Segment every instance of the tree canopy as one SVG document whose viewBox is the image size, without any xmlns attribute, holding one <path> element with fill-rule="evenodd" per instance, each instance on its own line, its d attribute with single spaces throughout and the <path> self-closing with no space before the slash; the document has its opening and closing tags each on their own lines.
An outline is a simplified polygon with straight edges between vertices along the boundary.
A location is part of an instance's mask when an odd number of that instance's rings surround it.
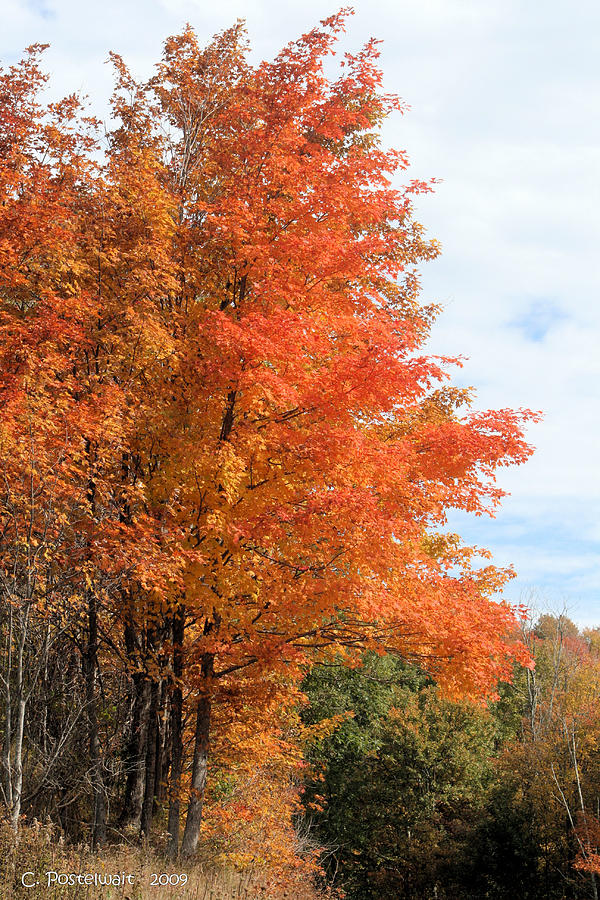
<svg viewBox="0 0 600 900">
<path fill-rule="evenodd" d="M 414 660 L 436 676 L 448 696 L 489 696 L 528 652 L 514 636 L 515 610 L 493 597 L 512 573 L 476 563 L 481 553 L 444 530 L 448 509 L 493 514 L 504 493 L 494 482 L 497 468 L 524 462 L 532 451 L 522 432 L 530 410 L 475 411 L 469 391 L 451 385 L 450 374 L 459 359 L 428 356 L 424 346 L 437 310 L 420 302 L 418 266 L 440 251 L 413 216 L 412 199 L 432 185 L 403 179 L 407 155 L 381 146 L 380 129 L 385 117 L 403 111 L 400 99 L 383 91 L 376 41 L 341 58 L 338 76 L 328 76 L 323 63 L 335 51 L 347 15 L 340 12 L 283 49 L 274 61 L 251 66 L 241 23 L 219 34 L 203 49 L 191 27 L 168 39 L 152 79 L 140 84 L 116 54 L 112 126 L 105 139 L 76 96 L 44 105 L 39 44 L 1 75 L 0 92 L 0 455 L 0 552 L 5 669 L 4 798 L 16 827 L 21 810 L 22 772 L 19 764 L 27 704 L 55 652 L 82 663 L 82 682 L 69 682 L 81 695 L 91 773 L 93 841 L 106 839 L 111 752 L 122 762 L 121 823 L 134 822 L 148 836 L 158 800 L 169 806 L 170 851 L 178 853 L 181 800 L 188 798 L 183 852 L 197 848 L 213 721 L 226 732 L 236 714 L 256 722 L 274 695 L 293 702 L 300 678 L 318 654 L 337 653 L 350 664 L 367 648 Z M 129 706 L 118 731 L 107 724 L 107 691 L 118 698 L 125 689 Z M 48 734 L 35 737 L 48 753 Z"/>
</svg>

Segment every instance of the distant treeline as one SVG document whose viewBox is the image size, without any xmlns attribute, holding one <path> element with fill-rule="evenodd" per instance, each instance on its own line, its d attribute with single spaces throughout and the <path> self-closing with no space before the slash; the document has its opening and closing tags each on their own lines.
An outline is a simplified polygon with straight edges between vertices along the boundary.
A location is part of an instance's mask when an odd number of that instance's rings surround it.
<svg viewBox="0 0 600 900">
<path fill-rule="evenodd" d="M 581 631 L 565 616 L 544 615 L 523 631 L 536 669 L 518 668 L 513 683 L 501 685 L 499 700 L 486 706 L 446 701 L 431 678 L 391 657 L 367 656 L 363 669 L 317 667 L 306 684 L 311 703 L 304 715 L 308 722 L 352 710 L 352 715 L 332 734 L 313 747 L 311 758 L 315 773 L 305 796 L 306 816 L 325 850 L 322 857 L 327 879 L 344 888 L 349 900 L 516 900 L 560 900 L 597 897 L 596 877 L 600 870 L 600 629 Z"/>
</svg>

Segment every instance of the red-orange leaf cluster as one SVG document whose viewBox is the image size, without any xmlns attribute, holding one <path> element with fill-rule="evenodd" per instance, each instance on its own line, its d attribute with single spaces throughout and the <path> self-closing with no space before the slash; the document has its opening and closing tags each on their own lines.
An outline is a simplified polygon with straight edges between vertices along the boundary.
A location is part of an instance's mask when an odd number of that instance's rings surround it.
<svg viewBox="0 0 600 900">
<path fill-rule="evenodd" d="M 22 584 L 37 580 L 30 602 L 84 615 L 90 671 L 98 664 L 98 618 L 108 656 L 116 648 L 137 678 L 170 684 L 175 745 L 181 737 L 181 686 L 197 716 L 192 789 L 184 848 L 195 847 L 205 773 L 211 698 L 235 692 L 234 673 L 254 668 L 261 685 L 267 671 L 293 684 L 315 654 L 331 646 L 347 653 L 370 646 L 424 661 L 453 694 L 488 695 L 523 651 L 508 639 L 515 613 L 491 598 L 510 573 L 473 566 L 474 552 L 443 531 L 448 508 L 491 513 L 503 494 L 493 481 L 497 467 L 523 462 L 531 452 L 521 430 L 529 410 L 458 414 L 469 394 L 448 385 L 447 369 L 458 360 L 433 358 L 423 352 L 434 310 L 419 304 L 417 265 L 439 253 L 412 215 L 411 197 L 431 186 L 415 182 L 399 187 L 407 158 L 380 145 L 377 130 L 386 116 L 403 108 L 396 97 L 382 93 L 375 42 L 345 59 L 338 79 L 327 78 L 322 63 L 333 50 L 346 16 L 340 13 L 283 50 L 273 62 L 250 66 L 240 25 L 222 33 L 204 50 L 190 28 L 168 40 L 154 78 L 139 85 L 116 55 L 115 128 L 101 147 L 73 97 L 44 109 L 37 98 L 43 79 L 37 64 L 38 47 L 2 77 L 0 92 L 0 283 L 3 566 L 11 602 L 22 602 Z M 170 776 L 173 803 L 181 782 L 181 755 Z"/>
</svg>

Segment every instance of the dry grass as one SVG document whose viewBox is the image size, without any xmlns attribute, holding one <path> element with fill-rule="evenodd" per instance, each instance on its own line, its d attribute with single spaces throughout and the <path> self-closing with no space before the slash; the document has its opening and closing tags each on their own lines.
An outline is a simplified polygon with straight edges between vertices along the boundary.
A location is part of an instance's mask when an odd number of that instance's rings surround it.
<svg viewBox="0 0 600 900">
<path fill-rule="evenodd" d="M 301 883 L 274 878 L 271 873 L 249 869 L 243 872 L 210 869 L 200 861 L 193 864 L 171 863 L 148 850 L 122 845 L 112 846 L 97 854 L 82 846 L 65 846 L 52 840 L 52 829 L 40 825 L 23 828 L 16 847 L 8 827 L 0 826 L 0 900 L 101 900 L 162 900 L 167 897 L 182 900 L 318 900 L 322 897 L 308 881 Z M 123 874 L 132 877 L 115 884 L 98 886 L 78 882 L 77 877 L 88 873 L 106 876 Z M 73 875 L 74 884 L 62 884 L 49 872 L 65 876 Z M 160 884 L 160 876 L 172 876 L 171 881 L 180 883 Z M 23 873 L 34 873 L 25 877 L 25 881 L 35 886 L 27 887 L 22 884 Z"/>
</svg>

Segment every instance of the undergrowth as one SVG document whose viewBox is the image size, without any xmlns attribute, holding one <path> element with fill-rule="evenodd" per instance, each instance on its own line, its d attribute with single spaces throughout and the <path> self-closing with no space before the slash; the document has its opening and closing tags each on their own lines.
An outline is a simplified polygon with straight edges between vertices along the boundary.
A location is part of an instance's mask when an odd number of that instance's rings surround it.
<svg viewBox="0 0 600 900">
<path fill-rule="evenodd" d="M 191 862 L 167 861 L 152 849 L 123 844 L 109 846 L 96 853 L 83 845 L 68 845 L 54 839 L 52 827 L 34 823 L 22 828 L 17 842 L 8 826 L 0 825 L 0 900 L 113 900 L 162 900 L 170 897 L 179 900 L 326 900 L 325 896 L 317 891 L 310 880 L 299 881 L 290 873 L 285 875 L 250 866 L 241 871 L 216 867 L 208 854 L 200 854 Z M 100 881 L 113 880 L 112 884 L 85 884 L 85 876 L 97 873 Z M 169 878 L 170 884 L 162 883 Z"/>
</svg>

